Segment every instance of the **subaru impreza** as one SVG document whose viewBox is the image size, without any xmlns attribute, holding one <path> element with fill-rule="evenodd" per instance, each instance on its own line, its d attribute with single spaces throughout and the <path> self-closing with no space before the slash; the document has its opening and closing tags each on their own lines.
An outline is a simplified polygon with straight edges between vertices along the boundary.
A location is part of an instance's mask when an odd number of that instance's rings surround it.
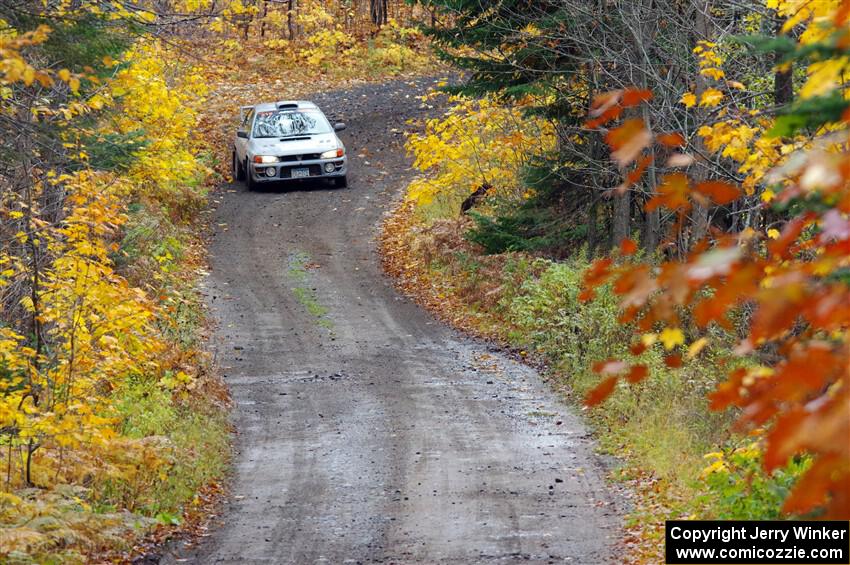
<svg viewBox="0 0 850 565">
<path fill-rule="evenodd" d="M 286 182 L 302 179 L 327 179 L 338 187 L 347 187 L 347 159 L 344 145 L 336 133 L 346 128 L 345 123 L 337 123 L 332 126 L 324 114 L 314 103 L 306 101 L 282 101 L 242 107 L 232 151 L 232 173 L 235 180 L 245 181 L 249 189 L 256 189 L 261 183 Z"/>
</svg>

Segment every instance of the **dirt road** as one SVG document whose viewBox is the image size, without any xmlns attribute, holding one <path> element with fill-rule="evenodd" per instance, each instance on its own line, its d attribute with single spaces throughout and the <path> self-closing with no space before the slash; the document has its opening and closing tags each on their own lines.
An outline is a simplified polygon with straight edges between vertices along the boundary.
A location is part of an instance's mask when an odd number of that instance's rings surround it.
<svg viewBox="0 0 850 565">
<path fill-rule="evenodd" d="M 206 292 L 218 325 L 214 346 L 235 400 L 236 454 L 232 494 L 220 523 L 198 547 L 178 550 L 164 562 L 223 563 L 511 563 L 516 562 L 597 564 L 610 562 L 619 524 L 585 429 L 533 370 L 507 358 L 485 344 L 460 336 L 399 295 L 381 272 L 374 242 L 380 220 L 412 173 L 402 147 L 406 119 L 435 115 L 416 98 L 432 81 L 421 80 L 360 87 L 313 97 L 328 114 L 349 124 L 343 135 L 353 165 L 349 190 L 317 186 L 249 193 L 241 184 L 223 187 L 211 250 L 211 271 Z"/>
</svg>

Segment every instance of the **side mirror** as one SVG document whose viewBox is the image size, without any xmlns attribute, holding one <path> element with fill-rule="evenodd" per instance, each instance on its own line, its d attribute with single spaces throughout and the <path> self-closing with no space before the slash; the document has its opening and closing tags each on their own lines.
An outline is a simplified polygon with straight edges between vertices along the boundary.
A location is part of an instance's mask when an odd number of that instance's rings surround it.
<svg viewBox="0 0 850 565">
<path fill-rule="evenodd" d="M 340 131 L 345 130 L 347 126 L 345 123 L 339 122 L 334 124 L 334 131 Z"/>
<path fill-rule="evenodd" d="M 244 130 L 238 130 L 236 134 L 238 138 L 243 138 L 247 139 L 248 137 L 248 132 Z"/>
</svg>

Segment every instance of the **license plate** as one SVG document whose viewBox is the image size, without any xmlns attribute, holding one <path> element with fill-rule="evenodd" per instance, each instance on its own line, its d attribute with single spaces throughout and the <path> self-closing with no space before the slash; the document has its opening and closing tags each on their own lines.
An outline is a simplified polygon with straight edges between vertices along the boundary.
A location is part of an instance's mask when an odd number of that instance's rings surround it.
<svg viewBox="0 0 850 565">
<path fill-rule="evenodd" d="M 291 174 L 292 178 L 302 178 L 310 176 L 310 172 L 309 168 L 293 168 Z"/>
</svg>

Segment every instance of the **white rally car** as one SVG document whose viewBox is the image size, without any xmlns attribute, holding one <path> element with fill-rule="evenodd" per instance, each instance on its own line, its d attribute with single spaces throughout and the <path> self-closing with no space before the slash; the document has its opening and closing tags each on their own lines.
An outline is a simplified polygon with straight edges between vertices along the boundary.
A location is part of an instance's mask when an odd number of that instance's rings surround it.
<svg viewBox="0 0 850 565">
<path fill-rule="evenodd" d="M 345 123 L 337 123 L 332 126 L 322 112 L 314 103 L 306 101 L 283 101 L 242 107 L 232 153 L 233 178 L 237 180 L 245 180 L 249 189 L 254 189 L 261 183 L 320 178 L 331 180 L 337 187 L 347 187 L 347 159 L 344 145 L 335 133 L 346 128 Z"/>
</svg>

